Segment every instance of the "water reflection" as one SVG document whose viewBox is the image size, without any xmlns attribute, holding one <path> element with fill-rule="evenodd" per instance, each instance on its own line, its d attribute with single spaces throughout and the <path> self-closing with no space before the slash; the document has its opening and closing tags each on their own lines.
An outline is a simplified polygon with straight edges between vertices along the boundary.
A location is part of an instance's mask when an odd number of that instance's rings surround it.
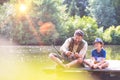
<svg viewBox="0 0 120 80">
<path fill-rule="evenodd" d="M 18 63 L 23 62 L 27 62 L 31 63 L 34 62 L 41 65 L 42 66 L 52 66 L 55 64 L 48 58 L 48 54 L 51 52 L 57 52 L 50 46 L 1 46 L 0 49 L 0 53 L 1 51 L 0 56 L 0 60 L 2 61 L 6 61 L 11 62 L 9 61 L 16 62 L 20 62 Z M 107 45 L 106 47 L 105 45 L 105 48 L 107 52 L 107 59 L 118 60 L 116 59 L 120 60 L 120 46 Z M 90 58 L 90 54 L 92 49 L 93 49 L 93 46 L 89 46 L 87 53 L 87 58 Z M 59 46 L 56 47 L 59 49 Z"/>
<path fill-rule="evenodd" d="M 66 75 L 67 77 L 59 77 L 59 76 L 55 74 L 47 74 L 43 72 L 43 69 L 46 67 L 54 67 L 55 65 L 55 63 L 51 61 L 48 57 L 48 54 L 51 52 L 55 52 L 54 49 L 53 50 L 51 46 L 0 46 L 0 76 L 0 80 L 43 80 L 68 80 L 68 77 L 70 78 L 69 80 L 88 80 L 88 77 L 90 79 L 90 75 L 87 73 L 78 74 L 74 75 L 72 74 Z M 120 46 L 112 46 L 106 45 L 105 48 L 107 52 L 107 59 L 119 59 L 120 61 Z M 89 46 L 87 54 L 87 58 L 90 58 L 90 51 L 94 48 L 91 46 Z M 61 73 L 58 75 L 62 76 L 64 76 L 64 73 Z M 57 48 L 59 49 L 59 45 Z"/>
</svg>

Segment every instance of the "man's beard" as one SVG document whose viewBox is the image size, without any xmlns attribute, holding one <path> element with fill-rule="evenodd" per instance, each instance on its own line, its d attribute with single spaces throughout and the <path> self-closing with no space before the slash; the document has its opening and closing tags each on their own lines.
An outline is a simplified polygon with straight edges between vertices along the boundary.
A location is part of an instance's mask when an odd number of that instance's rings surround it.
<svg viewBox="0 0 120 80">
<path fill-rule="evenodd" d="M 81 42 L 79 41 L 75 41 L 74 44 L 77 45 Z"/>
</svg>

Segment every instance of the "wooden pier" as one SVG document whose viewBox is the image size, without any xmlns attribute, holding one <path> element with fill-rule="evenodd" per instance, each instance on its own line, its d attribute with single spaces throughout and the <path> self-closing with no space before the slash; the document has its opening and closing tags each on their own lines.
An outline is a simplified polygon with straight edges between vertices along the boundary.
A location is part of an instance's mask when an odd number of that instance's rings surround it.
<svg viewBox="0 0 120 80">
<path fill-rule="evenodd" d="M 85 77 L 90 77 L 94 78 L 91 80 L 120 80 L 120 60 L 107 60 L 109 63 L 109 67 L 105 69 L 92 69 L 88 67 L 81 68 L 77 68 L 63 69 L 56 69 L 55 67 L 53 68 L 54 67 L 50 68 L 45 68 L 44 71 L 45 72 L 49 74 L 55 73 L 56 74 L 62 78 L 63 77 L 64 79 L 64 76 L 67 76 L 71 78 L 68 80 L 74 80 L 74 79 L 73 76 L 72 78 L 73 74 L 77 77 L 78 77 L 77 79 L 75 79 L 76 80 L 78 79 L 79 80 L 78 78 L 79 78 L 80 75 L 84 76 L 85 75 L 87 76 Z M 84 79 L 81 80 L 88 80 L 86 78 Z"/>
</svg>

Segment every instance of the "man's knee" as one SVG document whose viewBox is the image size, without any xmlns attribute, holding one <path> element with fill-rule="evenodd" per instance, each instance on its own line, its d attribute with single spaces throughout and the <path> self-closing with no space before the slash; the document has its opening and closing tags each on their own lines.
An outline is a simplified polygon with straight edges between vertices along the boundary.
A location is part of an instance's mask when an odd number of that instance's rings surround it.
<svg viewBox="0 0 120 80">
<path fill-rule="evenodd" d="M 50 53 L 49 56 L 49 58 L 51 58 L 55 57 L 54 54 L 55 53 Z"/>
<path fill-rule="evenodd" d="M 82 58 L 78 58 L 77 61 L 78 63 L 82 63 L 83 61 L 83 59 Z"/>
</svg>

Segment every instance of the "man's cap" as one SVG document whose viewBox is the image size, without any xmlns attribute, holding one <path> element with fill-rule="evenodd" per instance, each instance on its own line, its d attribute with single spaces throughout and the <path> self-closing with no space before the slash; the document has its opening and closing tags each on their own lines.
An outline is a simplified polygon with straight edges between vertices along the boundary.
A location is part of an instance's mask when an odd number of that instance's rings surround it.
<svg viewBox="0 0 120 80">
<path fill-rule="evenodd" d="M 74 35 L 83 36 L 84 36 L 84 32 L 81 30 L 79 29 L 75 31 Z"/>
<path fill-rule="evenodd" d="M 95 43 L 99 43 L 104 44 L 103 40 L 100 38 L 96 38 L 94 42 Z"/>
</svg>

